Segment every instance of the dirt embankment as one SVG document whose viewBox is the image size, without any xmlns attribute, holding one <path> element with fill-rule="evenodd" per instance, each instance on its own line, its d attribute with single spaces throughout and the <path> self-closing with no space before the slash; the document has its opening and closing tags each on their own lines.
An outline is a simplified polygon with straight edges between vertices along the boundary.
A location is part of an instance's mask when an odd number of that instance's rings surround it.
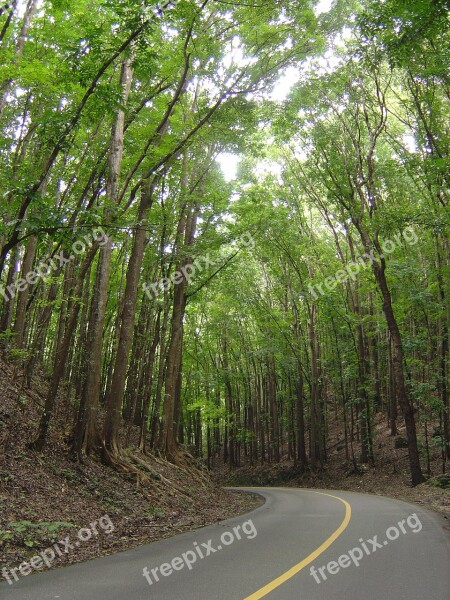
<svg viewBox="0 0 450 600">
<path fill-rule="evenodd" d="M 56 556 L 51 566 L 60 566 L 127 549 L 245 513 L 262 503 L 258 496 L 227 492 L 218 487 L 204 470 L 174 466 L 154 456 L 134 454 L 136 460 L 145 460 L 147 467 L 144 471 L 147 480 L 144 484 L 133 475 L 119 474 L 96 459 L 87 459 L 83 465 L 71 460 L 67 443 L 73 416 L 64 397 L 59 398 L 57 411 L 51 425 L 48 443 L 42 453 L 31 452 L 26 445 L 33 438 L 48 384 L 42 375 L 35 378 L 31 390 L 24 388 L 20 369 L 0 359 L 0 569 L 15 567 L 61 540 L 68 539 L 73 547 L 66 553 L 62 544 L 62 556 Z M 123 432 L 125 447 L 133 447 L 135 432 Z M 91 535 L 84 531 L 85 541 L 80 541 L 77 535 L 80 529 L 91 530 Z M 90 527 L 95 520 L 98 526 Z"/>
</svg>

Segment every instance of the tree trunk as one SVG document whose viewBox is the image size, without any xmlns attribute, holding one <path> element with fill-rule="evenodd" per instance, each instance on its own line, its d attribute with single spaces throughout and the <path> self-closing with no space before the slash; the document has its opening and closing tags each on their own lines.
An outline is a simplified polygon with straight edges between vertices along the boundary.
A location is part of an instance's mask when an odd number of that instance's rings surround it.
<svg viewBox="0 0 450 600">
<path fill-rule="evenodd" d="M 24 345 L 27 303 L 29 296 L 29 286 L 27 286 L 23 291 L 19 293 L 16 308 L 16 312 L 14 328 L 14 346 L 21 349 Z M 35 258 L 37 246 L 37 236 L 32 235 L 29 239 L 23 261 L 21 273 L 21 278 L 26 279 L 27 274 L 31 272 Z"/>
<path fill-rule="evenodd" d="M 316 332 L 316 307 L 311 304 L 309 312 L 309 336 L 311 355 L 311 391 L 310 414 L 310 459 L 311 467 L 314 471 L 317 465 L 317 462 L 321 460 L 321 453 L 320 449 L 321 439 L 320 425 L 319 404 L 318 392 L 319 384 L 319 353 L 318 342 Z"/>
<path fill-rule="evenodd" d="M 392 351 L 393 373 L 398 400 L 405 422 L 408 444 L 408 453 L 412 484 L 416 485 L 423 482 L 425 479 L 422 473 L 418 448 L 415 418 L 413 405 L 408 395 L 403 368 L 404 359 L 401 336 L 397 321 L 393 310 L 391 294 L 386 279 L 384 258 L 380 262 L 376 259 L 372 261 L 372 268 L 383 299 L 383 310 L 392 341 Z M 361 236 L 365 251 L 369 255 L 372 251 L 372 246 L 369 236 L 362 228 L 359 222 L 357 226 Z"/>
<path fill-rule="evenodd" d="M 38 0 L 28 0 L 23 19 L 22 25 L 16 45 L 15 50 L 15 57 L 18 58 L 22 55 L 23 49 L 30 26 L 38 5 Z M 7 103 L 7 99 L 12 81 L 11 79 L 3 83 L 0 90 L 1 95 L 0 104 L 0 116 L 3 111 Z"/>
<path fill-rule="evenodd" d="M 108 294 L 110 268 L 112 256 L 113 243 L 109 237 L 107 241 L 101 248 L 97 269 L 95 291 L 93 295 L 87 342 L 86 354 L 89 358 L 89 366 L 83 388 L 73 438 L 73 451 L 81 461 L 83 454 L 87 454 L 100 447 L 100 436 L 97 424 L 97 418 L 101 387 L 103 333 Z M 123 109 L 118 109 L 112 127 L 108 160 L 108 175 L 106 189 L 106 195 L 111 202 L 117 203 L 118 184 L 121 168 L 123 154 L 125 114 Z M 133 73 L 130 58 L 126 58 L 122 65 L 120 81 L 123 90 L 122 95 L 123 106 L 127 104 Z M 107 223 L 110 219 L 110 212 L 106 210 L 105 219 Z"/>
<path fill-rule="evenodd" d="M 156 177 L 149 181 L 142 190 L 142 193 L 138 216 L 138 225 L 135 232 L 132 250 L 127 270 L 126 283 L 120 326 L 119 340 L 110 390 L 106 402 L 106 412 L 103 430 L 103 441 L 104 445 L 103 456 L 106 462 L 110 462 L 110 456 L 120 456 L 120 446 L 118 437 L 129 358 L 135 325 L 135 315 L 137 298 L 139 286 L 139 279 L 145 248 L 147 221 L 147 212 L 151 208 L 154 192 L 160 177 Z"/>
<path fill-rule="evenodd" d="M 296 430 L 297 438 L 296 436 L 297 448 L 297 458 L 300 464 L 301 469 L 304 470 L 307 466 L 307 458 L 305 440 L 304 406 L 303 374 L 301 364 L 299 359 L 296 359 L 296 365 L 297 369 L 295 385 L 296 397 Z"/>
<path fill-rule="evenodd" d="M 73 334 L 77 323 L 78 314 L 81 304 L 81 296 L 86 274 L 97 250 L 98 246 L 94 245 L 90 250 L 83 262 L 78 275 L 78 283 L 74 294 L 76 298 L 73 305 L 64 336 L 61 347 L 56 349 L 53 373 L 52 379 L 47 394 L 37 433 L 34 441 L 30 443 L 30 447 L 35 450 L 41 451 L 45 444 L 49 425 L 54 409 L 56 398 L 61 380 L 64 374 Z"/>
<path fill-rule="evenodd" d="M 140 429 L 139 448 L 142 452 L 145 452 L 146 446 L 145 439 L 146 441 L 146 435 L 148 428 L 148 421 L 150 406 L 150 397 L 153 379 L 153 369 L 157 348 L 160 342 L 160 333 L 161 329 L 160 325 L 161 319 L 161 310 L 159 308 L 153 333 L 153 338 L 149 353 L 148 362 L 147 382 L 144 388 L 143 400 Z"/>
<path fill-rule="evenodd" d="M 270 428 L 270 446 L 273 460 L 278 463 L 280 460 L 280 443 L 279 430 L 278 409 L 277 402 L 276 381 L 275 360 L 273 354 L 270 354 L 267 360 L 268 393 Z"/>
</svg>

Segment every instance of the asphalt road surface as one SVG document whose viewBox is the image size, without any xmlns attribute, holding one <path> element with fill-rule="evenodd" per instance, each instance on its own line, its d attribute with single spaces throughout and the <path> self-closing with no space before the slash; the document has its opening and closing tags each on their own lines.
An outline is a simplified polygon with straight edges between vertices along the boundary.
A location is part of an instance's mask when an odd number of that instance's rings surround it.
<svg viewBox="0 0 450 600">
<path fill-rule="evenodd" d="M 277 488 L 246 488 L 264 496 L 266 503 L 251 513 L 211 526 L 110 556 L 67 567 L 20 577 L 18 582 L 0 584 L 0 599 L 9 600 L 256 600 L 263 597 L 272 600 L 426 600 L 450 600 L 450 523 L 437 515 L 413 505 L 381 497 L 346 492 Z"/>
</svg>

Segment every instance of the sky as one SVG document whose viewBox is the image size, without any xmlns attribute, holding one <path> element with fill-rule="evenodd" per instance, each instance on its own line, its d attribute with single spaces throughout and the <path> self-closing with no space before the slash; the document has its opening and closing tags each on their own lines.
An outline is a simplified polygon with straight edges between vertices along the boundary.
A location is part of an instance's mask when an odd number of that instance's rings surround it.
<svg viewBox="0 0 450 600">
<path fill-rule="evenodd" d="M 277 102 L 281 102 L 285 100 L 291 89 L 299 77 L 299 71 L 294 67 L 289 67 L 282 74 L 269 95 L 270 99 Z M 219 154 L 216 160 L 220 166 L 226 181 L 231 181 L 236 178 L 238 163 L 239 165 L 239 156 L 232 153 L 223 152 Z M 315 14 L 318 15 L 329 11 L 333 3 L 333 0 L 319 0 L 314 9 Z M 19 0 L 19 13 L 22 15 L 26 5 L 26 0 Z"/>
<path fill-rule="evenodd" d="M 290 67 L 283 72 L 268 97 L 272 100 L 277 102 L 281 102 L 285 100 L 294 84 L 299 80 L 299 71 L 294 67 Z M 235 154 L 225 152 L 219 154 L 216 159 L 220 166 L 223 174 L 226 181 L 231 181 L 236 178 L 237 169 L 239 162 L 239 156 Z M 333 0 L 320 0 L 315 7 L 314 11 L 316 15 L 328 12 L 331 8 Z"/>
</svg>

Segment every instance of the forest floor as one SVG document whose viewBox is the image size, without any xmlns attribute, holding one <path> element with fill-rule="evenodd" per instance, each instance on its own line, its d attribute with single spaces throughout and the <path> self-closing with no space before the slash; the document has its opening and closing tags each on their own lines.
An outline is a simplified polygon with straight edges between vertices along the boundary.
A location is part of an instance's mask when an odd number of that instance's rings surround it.
<svg viewBox="0 0 450 600">
<path fill-rule="evenodd" d="M 59 566 L 117 552 L 246 513 L 262 503 L 260 496 L 230 492 L 220 489 L 201 469 L 187 469 L 174 466 L 156 457 L 145 456 L 153 471 L 151 485 L 137 484 L 135 477 L 121 474 L 93 459 L 88 459 L 82 465 L 69 458 L 67 438 L 73 418 L 72 414 L 67 414 L 67 403 L 62 395 L 50 429 L 48 443 L 42 453 L 31 452 L 26 446 L 35 433 L 47 384 L 42 374 L 34 380 L 31 390 L 23 388 L 21 370 L 0 359 L 0 580 L 1 569 L 14 567 L 68 536 L 73 540 L 81 528 L 89 528 L 93 521 L 103 518 L 89 541 L 76 544 L 76 548 L 56 559 L 52 566 Z M 123 444 L 134 442 L 125 436 L 131 432 L 124 432 Z"/>
<path fill-rule="evenodd" d="M 351 460 L 346 460 L 343 437 L 339 427 L 330 426 L 330 435 L 328 439 L 328 459 L 323 468 L 314 473 L 310 472 L 300 473 L 292 461 L 285 460 L 278 464 L 259 464 L 252 466 L 245 464 L 232 470 L 222 465 L 214 469 L 214 479 L 223 485 L 234 486 L 286 486 L 323 489 L 345 490 L 385 496 L 419 504 L 423 507 L 439 512 L 447 519 L 450 531 L 450 463 L 447 463 L 447 489 L 438 488 L 436 478 L 442 474 L 442 463 L 440 451 L 437 447 L 430 448 L 430 465 L 429 476 L 423 484 L 413 487 L 409 484 L 408 456 L 406 448 L 395 449 L 395 437 L 390 436 L 390 431 L 385 418 L 380 414 L 376 414 L 374 434 L 375 440 L 374 448 L 375 460 L 373 466 L 358 464 L 355 470 Z M 405 437 L 405 431 L 399 420 L 398 436 Z M 426 451 L 422 446 L 423 468 L 427 465 Z M 423 442 L 423 437 L 419 431 L 419 442 Z M 356 453 L 359 446 L 355 441 L 354 448 Z M 429 442 L 430 447 L 434 441 L 432 437 Z M 426 476 L 429 469 L 423 469 Z"/>
<path fill-rule="evenodd" d="M 49 432 L 48 442 L 42 454 L 31 451 L 26 446 L 33 438 L 42 409 L 48 383 L 43 373 L 38 374 L 29 390 L 24 386 L 21 368 L 0 359 L 0 569 L 14 567 L 68 536 L 72 542 L 80 528 L 89 529 L 94 520 L 114 525 L 103 529 L 97 526 L 98 532 L 55 560 L 52 566 L 61 566 L 128 549 L 245 513 L 260 505 L 262 500 L 257 495 L 232 493 L 219 488 L 223 485 L 274 485 L 351 490 L 399 498 L 441 512 L 450 520 L 450 490 L 434 487 L 430 481 L 412 489 L 408 484 L 406 449 L 395 449 L 384 419 L 377 417 L 375 436 L 375 467 L 362 466 L 355 473 L 346 457 L 338 426 L 328 439 L 329 461 L 321 472 L 300 474 L 292 462 L 239 467 L 231 471 L 217 460 L 212 479 L 201 465 L 183 468 L 172 465 L 155 456 L 134 456 L 145 460 L 151 467 L 151 484 L 136 481 L 135 476 L 119 473 L 90 457 L 82 465 L 70 458 L 68 443 L 74 413 L 62 390 Z M 136 447 L 136 431 L 132 428 L 122 432 L 123 448 Z M 435 476 L 440 472 L 439 453 L 435 448 L 430 458 L 430 473 Z"/>
</svg>

